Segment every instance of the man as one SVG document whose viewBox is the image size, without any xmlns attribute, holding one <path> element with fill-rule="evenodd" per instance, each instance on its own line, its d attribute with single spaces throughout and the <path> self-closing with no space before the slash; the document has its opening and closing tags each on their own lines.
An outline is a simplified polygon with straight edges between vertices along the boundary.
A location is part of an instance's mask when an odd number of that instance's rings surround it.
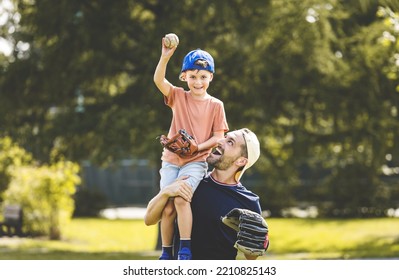
<svg viewBox="0 0 399 280">
<path fill-rule="evenodd" d="M 160 220 L 162 211 L 167 202 L 171 198 L 179 196 L 191 203 L 193 218 L 192 238 L 191 243 L 192 258 L 196 260 L 236 259 L 237 250 L 234 246 L 237 240 L 237 232 L 222 222 L 221 218 L 235 208 L 247 209 L 260 214 L 261 210 L 258 196 L 247 189 L 240 183 L 240 179 L 244 172 L 256 162 L 260 155 L 260 146 L 256 135 L 247 128 L 228 132 L 224 139 L 220 140 L 217 146 L 209 156 L 206 161 L 215 168 L 208 175 L 204 177 L 193 195 L 191 189 L 185 182 L 186 177 L 180 178 L 162 190 L 149 202 L 144 220 L 147 226 L 155 224 Z M 247 259 L 254 259 L 257 257 L 250 254 L 245 254 Z M 264 245 L 267 250 L 268 238 Z"/>
</svg>

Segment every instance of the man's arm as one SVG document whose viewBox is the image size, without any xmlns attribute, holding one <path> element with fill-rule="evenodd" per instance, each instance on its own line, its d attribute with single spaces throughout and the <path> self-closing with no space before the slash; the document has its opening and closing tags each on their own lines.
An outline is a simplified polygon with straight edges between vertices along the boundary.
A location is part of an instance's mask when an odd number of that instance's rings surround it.
<svg viewBox="0 0 399 280">
<path fill-rule="evenodd" d="M 192 189 L 185 181 L 189 176 L 185 176 L 176 180 L 176 181 L 162 189 L 155 197 L 151 199 L 147 207 L 144 219 L 144 221 L 147 226 L 156 224 L 160 221 L 162 214 L 164 208 L 169 199 L 169 198 L 179 196 L 188 201 L 191 202 L 192 195 Z"/>
</svg>

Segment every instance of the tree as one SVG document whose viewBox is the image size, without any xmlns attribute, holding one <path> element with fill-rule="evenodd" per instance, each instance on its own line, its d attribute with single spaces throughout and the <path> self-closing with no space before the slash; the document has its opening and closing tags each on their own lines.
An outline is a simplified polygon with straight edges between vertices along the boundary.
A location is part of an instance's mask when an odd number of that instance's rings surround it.
<svg viewBox="0 0 399 280">
<path fill-rule="evenodd" d="M 75 160 L 88 159 L 104 164 L 126 157 L 145 157 L 158 164 L 161 148 L 155 138 L 168 129 L 171 114 L 152 82 L 152 76 L 160 54 L 161 36 L 173 32 L 180 36 L 180 44 L 168 67 L 167 78 L 175 85 L 184 86 L 178 79 L 182 59 L 189 50 L 199 48 L 207 49 L 215 58 L 217 70 L 209 93 L 224 101 L 230 128 L 248 127 L 257 133 L 262 143 L 262 156 L 259 163 L 247 174 L 256 176 L 255 190 L 260 194 L 265 208 L 271 208 L 276 216 L 281 208 L 294 204 L 298 200 L 310 202 L 334 202 L 330 209 L 351 205 L 352 209 L 377 204 L 376 200 L 366 198 L 367 194 L 355 190 L 365 187 L 378 199 L 380 205 L 387 205 L 390 195 L 378 195 L 386 192 L 381 179 L 383 166 L 392 165 L 396 158 L 387 162 L 388 155 L 398 154 L 398 96 L 395 92 L 395 79 L 390 79 L 395 71 L 392 63 L 398 48 L 392 44 L 384 49 L 384 35 L 388 28 L 377 14 L 380 5 L 394 11 L 398 9 L 393 1 L 343 1 L 339 0 L 269 1 L 207 1 L 185 0 L 176 5 L 166 1 L 124 0 L 115 2 L 62 0 L 55 5 L 51 0 L 30 1 L 14 0 L 16 10 L 21 16 L 11 37 L 17 45 L 30 47 L 25 50 L 17 49 L 7 63 L 2 63 L 1 92 L 0 100 L 3 135 L 10 135 L 42 161 L 48 163 L 51 155 Z M 351 196 L 337 190 L 337 183 L 351 189 Z M 363 184 L 364 171 L 368 173 L 367 183 Z M 386 18 L 396 18 L 394 12 Z"/>
</svg>

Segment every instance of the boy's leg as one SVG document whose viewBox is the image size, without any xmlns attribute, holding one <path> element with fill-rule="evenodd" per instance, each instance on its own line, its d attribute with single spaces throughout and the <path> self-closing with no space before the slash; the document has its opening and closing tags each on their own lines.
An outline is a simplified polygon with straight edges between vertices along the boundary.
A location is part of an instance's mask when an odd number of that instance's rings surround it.
<svg viewBox="0 0 399 280">
<path fill-rule="evenodd" d="M 162 253 L 159 259 L 162 260 L 173 260 L 173 242 L 174 226 L 174 222 L 176 218 L 176 211 L 175 211 L 173 199 L 170 199 L 163 210 L 160 225 L 162 245 Z M 162 167 L 159 172 L 161 177 L 160 184 L 161 189 L 170 184 L 177 178 L 178 174 L 180 168 L 174 165 L 167 162 L 162 162 Z"/>
<path fill-rule="evenodd" d="M 169 200 L 163 211 L 161 220 L 160 225 L 161 232 L 162 248 L 162 254 L 159 259 L 162 260 L 172 260 L 173 258 L 173 242 L 174 226 L 174 222 L 176 218 L 176 212 L 174 206 L 173 200 Z"/>
<path fill-rule="evenodd" d="M 178 260 L 187 260 L 191 259 L 191 241 L 192 219 L 192 215 L 190 203 L 180 197 L 175 197 L 175 205 L 177 214 L 178 227 L 180 235 L 180 243 L 178 255 Z"/>
<path fill-rule="evenodd" d="M 176 197 L 174 201 L 175 209 L 176 207 L 178 225 L 180 236 L 180 244 L 179 248 L 178 259 L 185 260 L 191 259 L 191 233 L 193 220 L 192 217 L 191 206 L 189 202 L 180 197 Z M 179 173 L 179 177 L 183 175 L 188 175 L 187 183 L 192 187 L 194 191 L 207 172 L 207 164 L 204 162 L 194 162 L 186 165 L 182 167 Z"/>
<path fill-rule="evenodd" d="M 180 239 L 190 239 L 191 237 L 192 221 L 192 215 L 190 203 L 182 198 L 183 197 L 175 197 L 174 201 L 175 209 L 176 207 L 178 226 L 180 235 Z"/>
</svg>

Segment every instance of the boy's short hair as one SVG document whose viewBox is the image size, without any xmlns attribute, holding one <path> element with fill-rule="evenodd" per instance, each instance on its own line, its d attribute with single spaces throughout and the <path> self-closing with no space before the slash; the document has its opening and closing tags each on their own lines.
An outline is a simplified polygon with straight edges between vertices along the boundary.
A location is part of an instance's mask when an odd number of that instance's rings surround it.
<svg viewBox="0 0 399 280">
<path fill-rule="evenodd" d="M 214 73 L 215 71 L 214 59 L 213 58 L 209 53 L 205 51 L 200 49 L 196 49 L 196 50 L 191 51 L 185 56 L 179 78 L 182 80 L 182 73 L 183 73 L 188 70 L 205 70 Z"/>
</svg>

